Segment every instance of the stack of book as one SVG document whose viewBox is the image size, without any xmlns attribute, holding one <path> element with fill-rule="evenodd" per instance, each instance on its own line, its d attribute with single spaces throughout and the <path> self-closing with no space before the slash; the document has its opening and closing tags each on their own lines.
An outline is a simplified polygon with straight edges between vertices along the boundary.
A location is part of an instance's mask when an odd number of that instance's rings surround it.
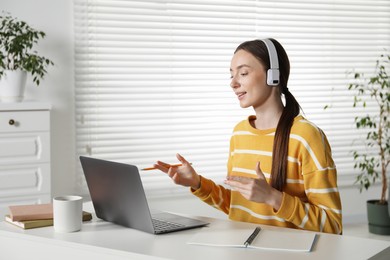
<svg viewBox="0 0 390 260">
<path fill-rule="evenodd" d="M 53 204 L 35 204 L 33 205 L 21 205 L 9 206 L 10 214 L 5 216 L 5 221 L 12 224 L 25 229 L 29 229 L 41 227 L 52 226 L 53 224 Z M 92 219 L 92 214 L 83 210 L 83 221 L 88 221 Z"/>
</svg>

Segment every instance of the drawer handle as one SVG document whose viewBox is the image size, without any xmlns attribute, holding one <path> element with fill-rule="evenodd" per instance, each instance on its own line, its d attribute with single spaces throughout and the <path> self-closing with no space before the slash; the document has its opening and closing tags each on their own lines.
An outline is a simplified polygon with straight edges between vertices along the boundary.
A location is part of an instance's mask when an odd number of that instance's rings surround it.
<svg viewBox="0 0 390 260">
<path fill-rule="evenodd" d="M 15 120 L 11 119 L 9 121 L 9 125 L 15 125 Z"/>
</svg>

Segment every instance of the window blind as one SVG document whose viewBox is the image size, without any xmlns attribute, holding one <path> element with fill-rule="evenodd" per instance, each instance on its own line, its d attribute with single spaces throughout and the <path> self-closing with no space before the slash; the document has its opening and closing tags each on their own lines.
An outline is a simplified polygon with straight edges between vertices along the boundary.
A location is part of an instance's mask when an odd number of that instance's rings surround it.
<svg viewBox="0 0 390 260">
<path fill-rule="evenodd" d="M 177 162 L 174 154 L 179 153 L 192 162 L 197 172 L 220 183 L 225 178 L 230 136 L 235 124 L 254 112 L 250 109 L 241 109 L 229 85 L 230 79 L 229 66 L 234 49 L 243 41 L 259 38 L 273 37 L 282 43 L 289 55 L 291 66 L 289 88 L 301 104 L 305 116 L 324 130 L 331 144 L 339 175 L 339 185 L 349 185 L 353 183 L 354 174 L 351 147 L 363 149 L 362 145 L 354 141 L 362 135 L 354 129 L 354 117 L 360 113 L 373 112 L 376 107 L 369 105 L 366 110 L 352 108 L 352 98 L 347 89 L 348 79 L 345 72 L 353 68 L 368 74 L 373 72 L 376 59 L 390 43 L 390 1 L 353 1 L 349 0 L 331 1 L 283 0 L 261 1 L 208 0 L 168 1 L 74 0 L 75 61 L 76 146 L 78 155 L 87 155 L 136 165 L 140 168 L 151 166 L 157 159 L 172 163 Z M 142 172 L 142 179 L 148 196 L 176 195 L 189 190 L 173 184 L 171 180 L 159 172 Z M 78 188 L 85 189 L 84 178 L 78 166 Z M 330 105 L 330 109 L 324 110 L 324 105 Z"/>
</svg>

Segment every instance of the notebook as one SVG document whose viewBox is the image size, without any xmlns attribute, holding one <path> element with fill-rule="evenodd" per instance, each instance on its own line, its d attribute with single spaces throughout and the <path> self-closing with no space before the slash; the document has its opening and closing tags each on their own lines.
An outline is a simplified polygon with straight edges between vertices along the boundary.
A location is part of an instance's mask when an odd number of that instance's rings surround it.
<svg viewBox="0 0 390 260">
<path fill-rule="evenodd" d="M 165 212 L 159 212 L 152 214 L 148 204 L 140 176 L 138 168 L 133 165 L 109 161 L 88 157 L 80 156 L 80 160 L 86 180 L 97 218 L 127 227 L 154 234 L 160 234 L 204 226 L 210 223 L 194 219 L 185 217 Z"/>
<path fill-rule="evenodd" d="M 271 250 L 295 252 L 310 252 L 316 240 L 317 233 L 299 230 L 289 231 L 281 229 L 262 229 L 258 227 L 255 230 L 251 229 L 216 230 L 208 231 L 201 231 L 195 235 L 191 240 L 187 242 L 188 244 L 197 245 L 223 247 L 234 247 L 267 250 Z"/>
</svg>

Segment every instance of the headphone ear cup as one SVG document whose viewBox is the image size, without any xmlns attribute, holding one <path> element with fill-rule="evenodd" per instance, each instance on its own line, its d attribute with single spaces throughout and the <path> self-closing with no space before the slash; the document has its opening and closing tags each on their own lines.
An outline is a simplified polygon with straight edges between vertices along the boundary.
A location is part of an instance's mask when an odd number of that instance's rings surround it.
<svg viewBox="0 0 390 260">
<path fill-rule="evenodd" d="M 277 69 L 269 69 L 267 72 L 267 85 L 272 86 L 277 86 L 279 83 L 279 70 Z"/>
</svg>

